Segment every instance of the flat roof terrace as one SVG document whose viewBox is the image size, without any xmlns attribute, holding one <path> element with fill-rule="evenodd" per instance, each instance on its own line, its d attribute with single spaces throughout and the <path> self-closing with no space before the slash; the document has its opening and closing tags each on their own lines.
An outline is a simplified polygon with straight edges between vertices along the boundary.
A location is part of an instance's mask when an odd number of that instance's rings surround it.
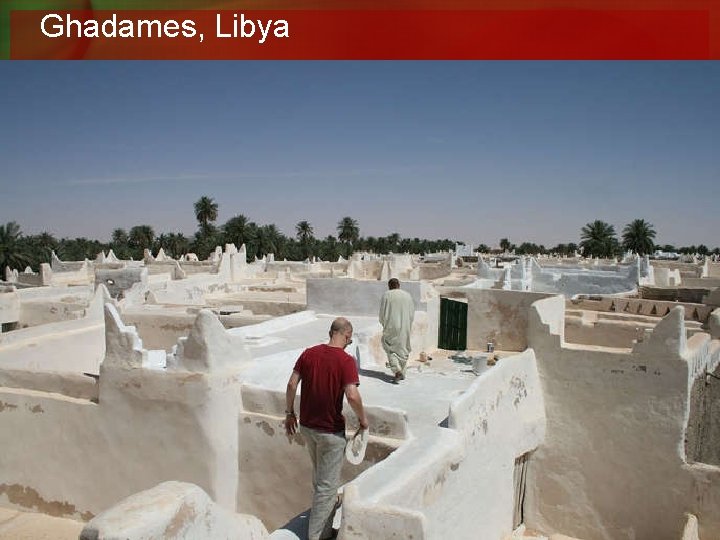
<svg viewBox="0 0 720 540">
<path fill-rule="evenodd" d="M 348 316 L 354 328 L 354 343 L 346 350 L 360 360 L 360 391 L 366 405 L 389 407 L 405 411 L 411 428 L 427 425 L 441 425 L 448 415 L 450 402 L 467 389 L 476 378 L 468 362 L 454 361 L 443 351 L 427 365 L 414 360 L 409 362 L 406 379 L 399 384 L 393 384 L 389 369 L 384 366 L 384 354 L 377 339 L 382 329 L 375 317 Z M 315 315 L 311 312 L 304 312 L 295 316 L 285 317 L 285 326 L 268 326 L 263 329 L 263 324 L 252 327 L 232 329 L 230 333 L 244 335 L 256 363 L 243 372 L 243 381 L 273 390 L 284 391 L 295 362 L 304 349 L 327 341 L 329 327 L 334 317 L 326 315 Z M 378 363 L 378 354 L 383 363 Z"/>
</svg>

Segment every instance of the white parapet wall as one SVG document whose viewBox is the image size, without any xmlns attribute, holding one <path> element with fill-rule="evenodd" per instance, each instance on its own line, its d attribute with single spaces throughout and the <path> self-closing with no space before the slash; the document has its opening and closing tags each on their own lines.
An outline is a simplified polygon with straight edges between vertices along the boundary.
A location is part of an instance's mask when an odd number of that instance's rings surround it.
<svg viewBox="0 0 720 540">
<path fill-rule="evenodd" d="M 302 439 L 288 440 L 283 431 L 284 392 L 243 384 L 243 372 L 256 364 L 245 344 L 251 336 L 229 334 L 209 311 L 200 311 L 189 336 L 180 340 L 175 355 L 145 349 L 135 329 L 122 323 L 116 309 L 110 303 L 105 306 L 105 356 L 97 383 L 91 377 L 45 374 L 0 370 L 0 433 L 13 434 L 11 441 L 4 439 L 0 471 L 0 505 L 26 509 L 31 508 L 53 515 L 88 520 L 128 496 L 170 479 L 196 484 L 224 509 L 255 514 L 268 526 L 277 527 L 307 508 L 311 471 Z M 410 436 L 404 412 L 381 407 L 367 407 L 373 425 L 370 444 L 363 464 L 345 467 L 344 478 L 350 480 L 390 454 Z M 300 323 L 309 316 L 299 314 L 282 322 L 284 328 Z M 254 332 L 261 339 L 274 328 L 270 324 Z M 348 413 L 350 428 L 356 422 Z"/>
<path fill-rule="evenodd" d="M 386 538 L 412 538 L 420 540 L 439 540 L 447 538 L 477 538 L 499 540 L 512 532 L 516 497 L 514 470 L 516 459 L 537 447 L 543 440 L 545 428 L 545 411 L 533 351 L 526 351 L 518 355 L 508 357 L 479 377 L 466 392 L 451 403 L 448 420 L 449 428 L 429 427 L 414 433 L 412 439 L 386 459 L 346 486 L 343 507 L 342 533 L 348 538 L 363 540 Z"/>
<path fill-rule="evenodd" d="M 710 346 L 709 336 L 700 334 L 687 341 L 683 308 L 677 306 L 631 350 L 567 344 L 558 330 L 563 320 L 563 306 L 548 299 L 535 302 L 530 314 L 528 340 L 535 351 L 548 415 L 546 439 L 534 454 L 529 472 L 525 515 L 527 527 L 548 533 L 559 532 L 585 539 L 674 539 L 682 537 L 686 511 L 696 514 L 700 525 L 700 538 L 720 538 L 720 467 L 689 463 L 684 450 L 693 384 L 704 384 L 704 370 L 714 370 L 720 360 L 717 345 Z"/>
<path fill-rule="evenodd" d="M 237 457 L 241 480 L 238 485 L 238 511 L 259 516 L 269 529 L 273 530 L 287 523 L 288 519 L 306 510 L 309 504 L 309 487 L 312 482 L 312 469 L 303 437 L 298 434 L 290 438 L 286 435 L 284 427 L 285 393 L 246 383 L 242 387 L 242 409 L 238 421 L 238 435 L 240 443 Z M 342 478 L 344 482 L 352 480 L 359 474 L 385 459 L 406 441 L 410 435 L 405 414 L 397 409 L 373 406 L 365 406 L 371 428 L 367 450 L 363 462 L 358 465 L 343 462 Z M 347 406 L 344 412 L 350 434 L 357 426 L 357 420 Z M 295 408 L 299 411 L 299 395 Z"/>
<path fill-rule="evenodd" d="M 367 281 L 345 278 L 313 278 L 307 280 L 307 308 L 318 313 L 330 313 L 346 316 L 367 316 L 378 317 L 381 297 L 388 290 L 387 281 Z M 439 302 L 434 287 L 424 282 L 412 281 L 401 281 L 401 288 L 411 294 L 415 303 L 416 311 L 411 336 L 412 359 L 416 358 L 421 351 L 432 351 L 437 345 L 437 328 L 439 316 Z M 386 359 L 380 343 L 381 328 L 378 323 L 377 333 L 369 337 L 368 343 L 371 356 L 375 363 L 384 366 Z"/>
<path fill-rule="evenodd" d="M 94 296 L 94 286 L 80 286 L 78 287 L 40 287 L 28 289 L 22 289 L 17 292 L 20 300 L 20 310 L 18 322 L 18 328 L 22 328 L 67 320 L 79 319 L 85 316 Z"/>
<path fill-rule="evenodd" d="M 20 317 L 20 302 L 18 294 L 14 287 L 3 287 L 0 291 L 0 324 L 17 323 Z"/>
<path fill-rule="evenodd" d="M 165 540 L 169 538 L 177 540 L 209 540 L 214 539 L 237 540 L 261 540 L 269 538 L 267 531 L 261 522 L 253 516 L 242 515 L 227 511 L 213 502 L 207 494 L 199 487 L 188 483 L 170 481 L 159 484 L 152 488 L 127 497 L 91 520 L 84 528 L 78 540 Z"/>
<path fill-rule="evenodd" d="M 388 290 L 387 281 L 370 280 L 366 281 L 346 278 L 312 278 L 307 280 L 307 308 L 318 313 L 332 313 L 346 315 L 378 316 L 381 296 Z M 428 297 L 428 285 L 417 281 L 402 281 L 401 288 L 411 294 L 415 303 L 416 310 L 425 311 Z"/>
<path fill-rule="evenodd" d="M 466 299 L 468 304 L 467 327 L 467 349 L 474 350 L 483 350 L 488 342 L 493 342 L 497 350 L 515 351 L 519 352 L 527 348 L 528 313 L 532 303 L 538 300 L 554 296 L 546 293 L 532 293 L 519 291 L 456 287 L 438 289 L 442 297 Z M 563 297 L 557 296 L 561 301 Z"/>
<path fill-rule="evenodd" d="M 198 484 L 225 508 L 235 511 L 238 475 L 237 464 L 237 420 L 241 400 L 238 374 L 249 359 L 238 340 L 226 335 L 220 323 L 207 312 L 201 313 L 171 369 L 165 370 L 152 367 L 161 355 L 145 350 L 133 329 L 120 323 L 114 308 L 108 304 L 106 310 L 105 358 L 101 367 L 98 391 L 94 396 L 78 387 L 68 387 L 69 381 L 47 380 L 42 389 L 0 388 L 0 433 L 13 433 L 13 441 L 3 441 L 3 458 L 0 462 L 0 499 L 4 505 L 36 509 L 49 514 L 87 519 L 127 496 L 166 480 L 177 479 Z M 12 380 L 19 381 L 17 372 Z"/>
<path fill-rule="evenodd" d="M 103 319 L 103 303 L 110 298 L 104 286 L 98 288 L 85 311 L 84 317 L 73 320 L 68 320 L 15 330 L 0 335 L 0 368 L 80 373 L 85 372 L 97 373 L 105 352 L 105 339 Z"/>
</svg>

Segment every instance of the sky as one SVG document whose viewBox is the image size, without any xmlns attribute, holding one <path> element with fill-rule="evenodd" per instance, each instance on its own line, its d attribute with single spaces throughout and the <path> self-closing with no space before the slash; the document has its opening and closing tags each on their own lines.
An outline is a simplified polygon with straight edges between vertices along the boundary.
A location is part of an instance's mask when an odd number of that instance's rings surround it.
<svg viewBox="0 0 720 540">
<path fill-rule="evenodd" d="M 275 223 L 284 234 L 294 235 L 297 221 L 309 220 L 319 238 L 336 232 L 336 225 L 345 215 L 357 219 L 362 236 L 381 236 L 396 232 L 405 237 L 446 238 L 495 246 L 503 236 L 518 244 L 525 241 L 552 246 L 561 242 L 578 242 L 582 225 L 600 218 L 618 230 L 637 217 L 654 224 L 659 244 L 720 246 L 720 62 L 11 62 L 0 62 L 0 222 L 17 221 L 25 235 L 48 231 L 59 237 L 85 236 L 108 242 L 113 229 L 149 223 L 156 232 L 196 232 L 193 203 L 205 194 L 219 203 L 218 225 L 239 213 L 260 224 Z"/>
</svg>

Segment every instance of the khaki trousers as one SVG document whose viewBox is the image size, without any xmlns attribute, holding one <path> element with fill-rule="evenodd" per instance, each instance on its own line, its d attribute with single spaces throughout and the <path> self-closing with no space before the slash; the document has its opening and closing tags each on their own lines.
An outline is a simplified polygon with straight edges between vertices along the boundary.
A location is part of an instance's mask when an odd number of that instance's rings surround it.
<svg viewBox="0 0 720 540">
<path fill-rule="evenodd" d="M 305 440 L 313 466 L 313 500 L 309 523 L 308 540 L 318 540 L 330 537 L 332 530 L 332 524 L 336 509 L 337 491 L 341 483 L 340 479 L 346 441 L 344 432 L 332 433 L 327 433 L 300 426 L 299 430 Z"/>
</svg>

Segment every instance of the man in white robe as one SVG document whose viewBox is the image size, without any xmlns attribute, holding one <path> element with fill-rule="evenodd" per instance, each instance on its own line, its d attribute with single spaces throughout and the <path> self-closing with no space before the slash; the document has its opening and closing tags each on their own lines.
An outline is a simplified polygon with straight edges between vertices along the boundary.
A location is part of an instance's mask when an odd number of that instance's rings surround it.
<svg viewBox="0 0 720 540">
<path fill-rule="evenodd" d="M 381 300 L 379 314 L 379 319 L 383 328 L 382 345 L 388 357 L 387 365 L 393 372 L 396 383 L 405 378 L 406 364 L 411 350 L 410 343 L 410 338 L 415 309 L 414 301 L 409 293 L 400 289 L 399 279 L 393 278 L 388 281 L 389 290 L 385 292 Z"/>
</svg>

